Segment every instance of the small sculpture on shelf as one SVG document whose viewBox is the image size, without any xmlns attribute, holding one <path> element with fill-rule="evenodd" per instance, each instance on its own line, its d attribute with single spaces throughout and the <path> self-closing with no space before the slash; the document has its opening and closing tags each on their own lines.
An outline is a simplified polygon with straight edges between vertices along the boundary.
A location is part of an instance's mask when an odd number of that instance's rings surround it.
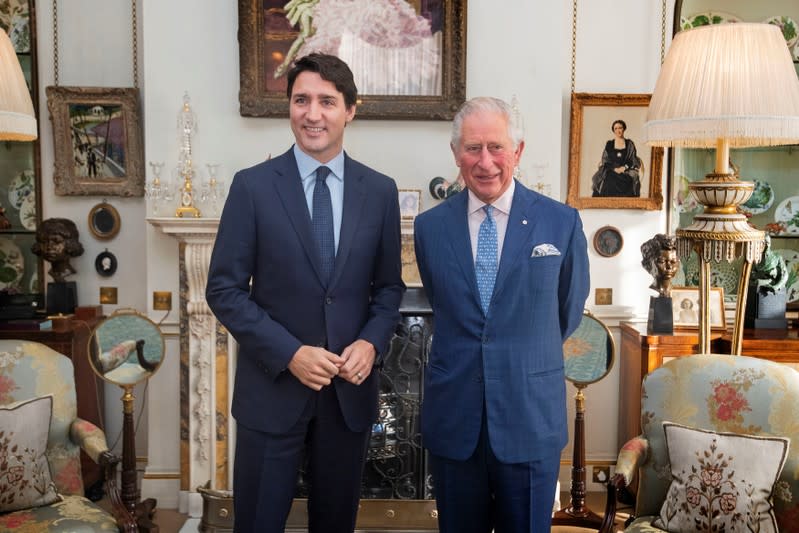
<svg viewBox="0 0 799 533">
<path fill-rule="evenodd" d="M 79 232 L 74 222 L 64 218 L 50 218 L 42 222 L 39 226 L 36 233 L 36 241 L 32 247 L 32 252 L 50 263 L 51 267 L 48 272 L 55 282 L 64 282 L 66 277 L 77 272 L 70 264 L 70 258 L 82 255 L 84 251 L 83 247 L 79 241 Z"/>
<path fill-rule="evenodd" d="M 787 304 L 787 284 L 789 276 L 789 270 L 783 257 L 772 250 L 770 236 L 766 235 L 766 246 L 761 260 L 753 265 L 749 280 L 745 316 L 745 327 L 780 329 L 787 329 L 787 323 L 785 316 Z"/>
<path fill-rule="evenodd" d="M 652 333 L 673 334 L 673 320 L 671 298 L 671 291 L 672 281 L 676 274 L 679 266 L 679 261 L 676 251 L 676 237 L 657 233 L 653 238 L 641 244 L 642 265 L 653 277 L 653 282 L 649 287 L 657 292 L 658 296 L 650 298 L 650 303 L 648 319 L 648 328 Z"/>
<path fill-rule="evenodd" d="M 49 262 L 50 266 L 49 274 L 55 282 L 48 283 L 47 290 L 47 313 L 72 313 L 77 305 L 77 292 L 75 282 L 67 282 L 65 278 L 77 272 L 70 264 L 70 258 L 82 255 L 84 251 L 83 247 L 79 241 L 79 233 L 77 227 L 73 221 L 63 218 L 51 218 L 44 221 L 37 227 L 36 240 L 31 249 L 34 254 Z"/>
</svg>

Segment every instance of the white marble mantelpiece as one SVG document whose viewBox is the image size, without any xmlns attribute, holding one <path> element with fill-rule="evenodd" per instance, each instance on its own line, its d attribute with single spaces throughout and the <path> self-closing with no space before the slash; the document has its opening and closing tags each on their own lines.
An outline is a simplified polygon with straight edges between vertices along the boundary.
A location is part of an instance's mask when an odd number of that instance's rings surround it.
<svg viewBox="0 0 799 533">
<path fill-rule="evenodd" d="M 195 489 L 210 480 L 213 489 L 231 489 L 232 445 L 230 441 L 231 430 L 229 412 L 230 378 L 233 374 L 233 358 L 229 356 L 228 335 L 216 320 L 205 300 L 205 293 L 209 264 L 219 222 L 219 218 L 194 218 L 154 217 L 146 220 L 161 232 L 179 240 L 180 316 L 180 470 L 180 510 L 194 516 L 202 516 L 202 499 Z"/>
</svg>

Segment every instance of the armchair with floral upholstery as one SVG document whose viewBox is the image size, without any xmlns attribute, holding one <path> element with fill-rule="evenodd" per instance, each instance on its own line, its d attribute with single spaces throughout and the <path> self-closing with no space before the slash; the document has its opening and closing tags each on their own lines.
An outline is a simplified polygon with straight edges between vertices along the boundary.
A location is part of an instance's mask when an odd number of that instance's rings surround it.
<svg viewBox="0 0 799 533">
<path fill-rule="evenodd" d="M 635 511 L 625 532 L 683 531 L 757 531 L 779 531 L 783 533 L 799 533 L 799 420 L 795 415 L 799 400 L 799 372 L 787 365 L 753 357 L 705 354 L 675 358 L 646 376 L 642 385 L 641 434 L 626 443 L 620 452 L 610 487 L 626 488 L 637 478 L 638 484 Z M 754 479 L 769 469 L 772 476 L 758 482 Z M 683 431 L 690 439 L 677 439 L 674 427 Z M 611 504 L 605 512 L 616 513 Z M 611 489 L 608 500 L 615 499 Z"/>
<path fill-rule="evenodd" d="M 0 432 L 0 531 L 19 532 L 60 531 L 136 531 L 135 521 L 121 501 L 115 479 L 115 470 L 120 458 L 109 451 L 104 433 L 94 425 L 78 418 L 73 365 L 69 358 L 40 343 L 20 340 L 0 340 L 0 415 L 5 416 Z M 106 490 L 112 505 L 113 515 L 85 498 L 80 463 L 81 448 L 103 468 L 107 482 Z M 35 427 L 41 427 L 43 444 L 40 456 L 49 469 L 39 467 L 33 481 L 26 479 L 26 460 L 36 455 L 35 446 L 15 444 L 14 440 L 35 432 Z M 11 418 L 24 407 L 37 402 L 43 398 L 47 400 L 47 411 L 36 411 L 37 416 L 15 421 Z M 35 487 L 34 502 L 29 506 L 24 495 Z M 46 418 L 50 412 L 49 435 Z"/>
</svg>

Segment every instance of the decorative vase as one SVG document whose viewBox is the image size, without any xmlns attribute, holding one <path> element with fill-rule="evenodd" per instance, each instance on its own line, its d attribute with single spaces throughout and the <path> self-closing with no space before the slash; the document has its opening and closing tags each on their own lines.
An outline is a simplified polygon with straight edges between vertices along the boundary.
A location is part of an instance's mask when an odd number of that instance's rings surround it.
<svg viewBox="0 0 799 533">
<path fill-rule="evenodd" d="M 787 322 L 785 316 L 787 301 L 787 292 L 784 286 L 773 292 L 761 293 L 756 285 L 750 285 L 747 296 L 747 300 L 745 314 L 745 327 L 749 328 L 770 329 L 787 329 Z"/>
</svg>

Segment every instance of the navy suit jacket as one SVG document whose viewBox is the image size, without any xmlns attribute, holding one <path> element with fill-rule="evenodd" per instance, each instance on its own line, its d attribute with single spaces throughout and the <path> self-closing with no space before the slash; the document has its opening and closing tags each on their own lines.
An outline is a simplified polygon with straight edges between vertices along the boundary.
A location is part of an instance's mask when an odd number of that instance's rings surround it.
<svg viewBox="0 0 799 533">
<path fill-rule="evenodd" d="M 339 355 L 345 347 L 360 338 L 374 344 L 379 356 L 386 348 L 400 316 L 398 310 L 404 287 L 401 277 L 399 209 L 395 181 L 345 156 L 343 210 L 338 249 L 333 273 L 327 287 L 322 283 L 319 253 L 312 232 L 311 219 L 292 149 L 280 156 L 236 173 L 222 215 L 210 265 L 205 297 L 214 314 L 240 344 L 231 412 L 237 421 L 253 429 L 273 433 L 285 432 L 295 424 L 313 392 L 287 371 L 287 365 L 301 345 L 322 346 Z M 366 431 L 376 419 L 378 373 L 374 371 L 359 387 L 336 377 L 333 381 L 347 426 L 354 431 Z"/>
<path fill-rule="evenodd" d="M 552 449 L 561 450 L 567 441 L 566 396 L 562 343 L 580 323 L 589 287 L 587 247 L 578 212 L 516 183 L 492 301 L 487 316 L 482 310 L 476 279 L 467 218 L 468 194 L 466 190 L 415 218 L 415 245 L 420 274 L 434 314 L 434 335 L 425 377 L 421 424 L 424 445 L 434 454 L 456 460 L 466 460 L 476 448 L 485 404 L 489 440 L 495 456 L 504 463 L 520 463 L 551 456 Z M 532 256 L 535 246 L 551 243 L 560 255 Z"/>
</svg>

